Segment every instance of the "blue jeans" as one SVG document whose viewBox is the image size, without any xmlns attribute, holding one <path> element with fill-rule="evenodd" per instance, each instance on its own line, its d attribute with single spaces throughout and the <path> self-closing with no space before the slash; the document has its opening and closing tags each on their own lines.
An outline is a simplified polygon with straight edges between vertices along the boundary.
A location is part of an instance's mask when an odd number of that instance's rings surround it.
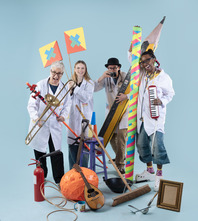
<svg viewBox="0 0 198 221">
<path fill-rule="evenodd" d="M 78 151 L 79 145 L 75 145 L 71 144 L 73 145 L 69 145 L 69 164 L 70 170 L 72 169 L 74 164 L 76 163 Z M 82 166 L 87 168 L 88 166 L 89 154 L 85 154 L 84 153 L 83 158 Z"/>
<path fill-rule="evenodd" d="M 158 131 L 156 131 L 153 148 L 153 151 L 151 150 L 152 146 L 153 134 L 150 136 L 148 136 L 144 128 L 144 124 L 142 122 L 142 125 L 140 129 L 140 133 L 138 134 L 137 132 L 137 135 L 136 144 L 139 155 L 140 160 L 145 163 L 153 162 L 155 164 L 161 165 L 170 163 L 164 144 L 164 134 Z"/>
</svg>

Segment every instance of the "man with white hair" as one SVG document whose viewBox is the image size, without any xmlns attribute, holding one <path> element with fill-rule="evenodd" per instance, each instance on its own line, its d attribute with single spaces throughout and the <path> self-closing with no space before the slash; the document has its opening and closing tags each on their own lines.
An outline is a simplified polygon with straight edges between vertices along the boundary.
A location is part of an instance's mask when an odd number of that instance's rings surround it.
<svg viewBox="0 0 198 221">
<path fill-rule="evenodd" d="M 66 96 L 60 104 L 55 110 L 59 117 L 56 117 L 53 113 L 49 118 L 43 125 L 43 120 L 45 120 L 51 112 L 49 109 L 45 115 L 44 115 L 42 119 L 38 120 L 41 115 L 46 107 L 46 106 L 39 98 L 35 99 L 30 96 L 27 108 L 30 116 L 30 122 L 29 131 L 33 127 L 36 122 L 37 124 L 36 129 L 42 126 L 42 128 L 38 132 L 31 142 L 30 145 L 34 150 L 35 157 L 37 160 L 41 157 L 46 154 L 47 150 L 47 145 L 49 145 L 49 151 L 52 152 L 56 150 L 61 150 L 62 130 L 62 126 L 61 122 L 65 121 L 68 116 L 71 104 L 70 96 Z M 46 94 L 50 94 L 56 96 L 61 90 L 61 92 L 58 96 L 58 100 L 61 100 L 67 91 L 65 88 L 62 90 L 64 84 L 60 81 L 64 72 L 64 66 L 62 62 L 56 61 L 51 65 L 50 74 L 48 78 L 42 80 L 37 83 L 37 89 L 40 93 L 41 96 L 45 97 Z M 51 161 L 53 176 L 56 183 L 60 182 L 61 178 L 64 174 L 64 170 L 63 155 L 61 151 L 61 154 L 56 155 L 51 157 Z M 44 176 L 47 177 L 47 173 L 48 171 L 46 163 L 46 159 L 41 158 L 41 166 L 44 170 Z"/>
</svg>

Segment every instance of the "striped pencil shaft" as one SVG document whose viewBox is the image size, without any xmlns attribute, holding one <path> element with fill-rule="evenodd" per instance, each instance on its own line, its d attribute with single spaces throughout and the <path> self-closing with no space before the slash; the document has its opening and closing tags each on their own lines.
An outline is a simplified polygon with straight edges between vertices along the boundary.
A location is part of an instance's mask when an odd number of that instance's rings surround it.
<svg viewBox="0 0 198 221">
<path fill-rule="evenodd" d="M 129 106 L 128 121 L 127 140 L 126 163 L 125 174 L 125 178 L 130 179 L 128 180 L 133 180 L 134 163 L 135 145 L 135 138 L 137 122 L 137 102 L 139 86 L 139 61 L 141 53 L 141 41 L 142 31 L 141 27 L 134 26 L 136 27 L 133 27 L 132 50 L 132 57 L 131 70 L 130 91 Z"/>
</svg>

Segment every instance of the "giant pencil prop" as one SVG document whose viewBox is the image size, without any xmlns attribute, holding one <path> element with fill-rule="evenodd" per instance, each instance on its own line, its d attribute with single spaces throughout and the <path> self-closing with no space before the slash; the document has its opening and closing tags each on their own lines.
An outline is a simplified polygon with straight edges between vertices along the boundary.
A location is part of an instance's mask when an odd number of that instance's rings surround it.
<svg viewBox="0 0 198 221">
<path fill-rule="evenodd" d="M 135 144 L 136 122 L 136 115 L 137 111 L 136 110 L 137 104 L 138 86 L 137 81 L 138 83 L 139 79 L 137 75 L 139 76 L 139 69 L 138 72 L 132 73 L 131 78 L 130 89 L 135 91 L 131 91 L 130 96 L 128 125 L 127 144 L 126 165 L 125 171 L 126 171 L 125 177 L 128 179 L 133 180 L 134 157 L 135 148 Z M 154 50 L 155 51 L 158 45 L 161 33 L 162 28 L 166 17 L 164 16 L 162 20 L 160 22 L 146 38 L 142 44 L 141 47 L 141 53 L 142 53 L 150 49 Z M 141 38 L 139 38 L 139 43 L 135 38 L 136 36 L 138 40 L 138 31 L 139 27 L 134 27 L 135 30 L 132 42 L 132 69 L 130 70 L 133 70 L 133 64 L 135 68 L 136 67 L 137 63 L 137 60 L 139 64 L 139 61 L 137 57 L 136 51 L 140 50 L 136 47 L 140 47 Z M 136 99 L 135 101 L 135 97 L 136 95 Z"/>
<path fill-rule="evenodd" d="M 166 17 L 164 16 L 162 20 L 160 22 L 153 30 L 146 38 L 142 44 L 141 49 L 141 53 L 142 53 L 150 49 L 153 49 L 151 50 L 155 51 L 158 45 L 159 40 L 160 38 L 161 32 L 163 25 L 164 22 Z"/>
<path fill-rule="evenodd" d="M 135 145 L 135 139 L 137 120 L 137 102 L 139 86 L 139 61 L 141 53 L 141 39 L 142 31 L 141 27 L 136 26 L 134 27 L 133 28 L 132 49 L 132 58 L 131 71 L 130 92 L 129 106 L 128 121 L 127 142 L 126 160 L 125 177 L 127 179 L 133 180 L 134 161 Z"/>
<path fill-rule="evenodd" d="M 47 105 L 47 103 L 43 97 L 43 96 L 40 95 L 40 92 L 39 92 L 35 90 L 36 86 L 37 85 L 32 85 L 32 86 L 27 82 L 26 84 L 30 89 L 32 92 L 33 93 L 35 93 L 35 96 L 32 97 L 36 99 L 37 95 L 41 101 L 45 104 Z M 74 136 L 78 137 L 78 135 L 67 125 L 65 121 L 61 122 L 74 134 Z M 51 112 L 52 110 L 53 112 L 57 118 L 58 117 L 60 116 L 52 109 L 54 108 L 50 108 Z M 103 163 L 100 159 L 101 158 L 96 157 L 100 162 L 100 163 L 104 164 Z M 87 149 L 90 150 L 90 148 L 86 145 L 88 144 L 84 144 Z M 106 168 L 108 168 L 107 166 Z"/>
</svg>

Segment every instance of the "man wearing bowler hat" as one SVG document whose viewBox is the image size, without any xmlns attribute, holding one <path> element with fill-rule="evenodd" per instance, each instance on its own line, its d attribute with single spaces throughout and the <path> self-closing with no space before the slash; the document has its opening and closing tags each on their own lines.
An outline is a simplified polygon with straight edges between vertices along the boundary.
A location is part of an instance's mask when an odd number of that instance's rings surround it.
<svg viewBox="0 0 198 221">
<path fill-rule="evenodd" d="M 118 59 L 116 58 L 109 58 L 107 64 L 104 65 L 107 69 L 97 81 L 95 81 L 95 86 L 94 91 L 96 92 L 104 88 L 105 88 L 106 95 L 107 99 L 106 111 L 106 115 L 107 115 L 111 108 L 115 100 L 119 103 L 129 98 L 126 94 L 121 93 L 117 95 L 119 90 L 123 83 L 126 75 L 126 73 L 121 71 L 121 64 L 120 64 Z M 113 135 L 110 141 L 110 143 L 115 153 L 115 163 L 120 171 L 123 175 L 125 172 L 124 168 L 125 164 L 124 161 L 125 157 L 126 139 L 127 135 L 128 119 L 128 107 L 117 127 L 115 130 Z"/>
</svg>

